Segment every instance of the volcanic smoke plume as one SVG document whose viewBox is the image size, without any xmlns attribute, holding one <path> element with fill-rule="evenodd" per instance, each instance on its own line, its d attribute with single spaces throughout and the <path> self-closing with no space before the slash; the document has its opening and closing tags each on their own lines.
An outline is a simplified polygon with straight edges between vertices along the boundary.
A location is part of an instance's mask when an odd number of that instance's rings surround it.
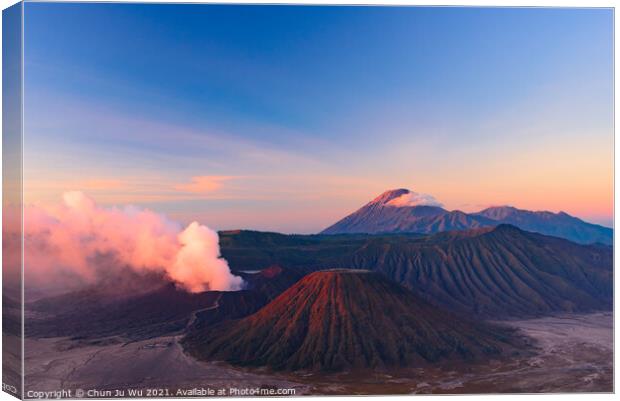
<svg viewBox="0 0 620 401">
<path fill-rule="evenodd" d="M 25 274 L 28 285 L 45 287 L 76 284 L 95 284 L 100 280 L 128 269 L 140 275 L 160 275 L 190 292 L 200 292 L 208 290 L 228 291 L 242 289 L 243 280 L 231 274 L 228 264 L 220 255 L 218 233 L 194 221 L 183 230 L 179 224 L 151 211 L 130 206 L 119 208 L 103 208 L 81 192 L 68 192 L 63 195 L 63 203 L 52 207 L 27 207 L 24 212 L 24 230 Z"/>
<path fill-rule="evenodd" d="M 443 207 L 443 204 L 431 195 L 428 194 L 418 193 L 411 191 L 407 192 L 387 202 L 387 205 L 400 207 L 407 206 L 411 207 L 420 206 L 430 206 Z"/>
</svg>

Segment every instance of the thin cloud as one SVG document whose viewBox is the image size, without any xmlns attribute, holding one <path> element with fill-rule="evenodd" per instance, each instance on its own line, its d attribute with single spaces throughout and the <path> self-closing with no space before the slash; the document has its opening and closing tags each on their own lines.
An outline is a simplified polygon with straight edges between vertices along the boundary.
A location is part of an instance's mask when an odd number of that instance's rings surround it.
<svg viewBox="0 0 620 401">
<path fill-rule="evenodd" d="M 224 182 L 237 178 L 233 176 L 194 176 L 189 183 L 179 184 L 173 187 L 178 191 L 199 194 L 211 193 L 216 191 L 222 188 Z"/>
</svg>

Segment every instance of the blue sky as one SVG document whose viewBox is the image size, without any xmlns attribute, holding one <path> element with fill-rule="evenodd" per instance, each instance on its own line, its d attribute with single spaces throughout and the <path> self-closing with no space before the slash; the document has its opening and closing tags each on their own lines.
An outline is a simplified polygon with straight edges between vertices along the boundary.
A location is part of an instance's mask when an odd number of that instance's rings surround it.
<svg viewBox="0 0 620 401">
<path fill-rule="evenodd" d="M 27 3 L 25 22 L 25 96 L 27 177 L 32 177 L 29 195 L 33 202 L 48 201 L 64 190 L 81 188 L 103 203 L 138 203 L 184 220 L 198 219 L 217 228 L 252 228 L 296 232 L 314 232 L 388 188 L 407 187 L 436 196 L 450 209 L 472 210 L 493 204 L 508 204 L 531 209 L 562 210 L 599 223 L 611 224 L 613 201 L 613 159 L 612 10 L 600 9 L 249 6 Z M 186 187 L 195 177 L 211 177 L 217 185 Z"/>
</svg>

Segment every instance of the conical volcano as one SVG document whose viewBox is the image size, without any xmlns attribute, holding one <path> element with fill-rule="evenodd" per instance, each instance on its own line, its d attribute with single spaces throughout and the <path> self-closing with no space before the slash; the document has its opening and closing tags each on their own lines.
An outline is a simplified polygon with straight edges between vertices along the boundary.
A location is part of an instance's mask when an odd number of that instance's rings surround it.
<svg viewBox="0 0 620 401">
<path fill-rule="evenodd" d="M 184 343 L 188 351 L 201 359 L 222 361 L 241 366 L 268 366 L 277 370 L 290 370 L 334 371 L 413 366 L 419 366 L 444 359 L 474 359 L 498 356 L 512 347 L 516 340 L 510 330 L 481 323 L 473 323 L 432 306 L 419 298 L 410 291 L 379 274 L 361 270 L 330 270 L 311 273 L 256 313 L 248 317 L 191 333 L 186 338 Z"/>
<path fill-rule="evenodd" d="M 477 216 L 469 215 L 460 211 L 448 211 L 442 208 L 440 203 L 430 195 L 418 193 L 403 188 L 386 191 L 353 213 L 347 216 L 321 232 L 321 234 L 355 234 L 364 233 L 368 234 L 387 233 L 421 233 L 426 234 L 452 230 L 460 230 L 494 225 L 493 221 L 483 216 Z"/>
</svg>

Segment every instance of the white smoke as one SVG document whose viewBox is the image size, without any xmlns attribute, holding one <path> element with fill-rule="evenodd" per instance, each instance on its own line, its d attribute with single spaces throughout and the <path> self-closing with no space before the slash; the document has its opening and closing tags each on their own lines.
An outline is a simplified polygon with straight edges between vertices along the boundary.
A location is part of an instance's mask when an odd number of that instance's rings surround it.
<svg viewBox="0 0 620 401">
<path fill-rule="evenodd" d="M 241 289 L 244 281 L 231 273 L 227 261 L 221 257 L 218 233 L 195 221 L 183 229 L 179 224 L 151 211 L 130 206 L 119 208 L 103 208 L 81 192 L 66 192 L 62 204 L 49 207 L 27 207 L 24 212 L 25 275 L 29 283 L 41 284 L 60 281 L 64 278 L 73 282 L 77 280 L 85 284 L 96 284 L 102 274 L 115 274 L 121 269 L 130 269 L 137 273 L 153 273 L 161 275 L 189 292 L 200 292 L 208 290 L 228 291 Z"/>
<path fill-rule="evenodd" d="M 443 204 L 431 195 L 427 194 L 422 194 L 411 191 L 389 201 L 386 205 L 391 206 L 397 207 L 416 206 L 430 206 L 443 207 Z"/>
</svg>

